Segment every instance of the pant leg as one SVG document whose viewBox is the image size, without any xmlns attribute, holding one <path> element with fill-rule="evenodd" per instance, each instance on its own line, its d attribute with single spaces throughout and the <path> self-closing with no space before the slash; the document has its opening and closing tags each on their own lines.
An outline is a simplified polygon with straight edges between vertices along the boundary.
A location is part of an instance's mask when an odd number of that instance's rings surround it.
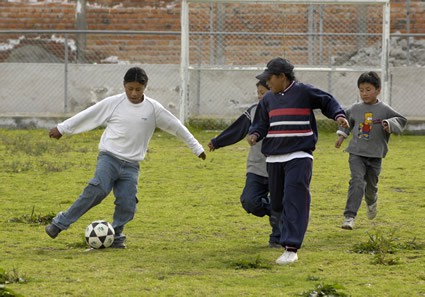
<svg viewBox="0 0 425 297">
<path fill-rule="evenodd" d="M 365 192 L 365 200 L 367 204 L 367 205 L 371 205 L 375 203 L 377 200 L 378 185 L 379 177 L 381 170 L 382 159 L 380 158 L 368 158 L 367 163 L 367 168 L 365 178 L 366 183 Z"/>
<path fill-rule="evenodd" d="M 268 178 L 252 173 L 247 173 L 245 186 L 242 193 L 240 199 L 242 206 L 247 212 L 259 217 L 262 217 L 266 215 L 270 215 L 270 199 L 268 196 L 269 192 L 268 185 Z"/>
<path fill-rule="evenodd" d="M 98 157 L 95 174 L 76 201 L 71 205 L 69 209 L 64 212 L 60 212 L 56 217 L 52 219 L 52 223 L 61 229 L 64 230 L 68 229 L 70 225 L 76 221 L 89 210 L 101 202 L 110 192 L 114 182 L 117 177 L 116 162 L 112 157 L 106 154 L 100 153 Z"/>
<path fill-rule="evenodd" d="M 274 239 L 274 242 L 281 243 L 282 237 L 282 231 L 283 217 L 282 219 L 283 212 L 283 208 L 284 184 L 284 168 L 283 163 L 267 163 L 267 169 L 269 176 L 269 185 L 271 206 L 270 213 L 270 224 L 272 227 L 272 233 L 270 237 L 270 240 Z"/>
<path fill-rule="evenodd" d="M 136 211 L 136 206 L 138 201 L 137 194 L 139 175 L 139 163 L 131 163 L 123 161 L 121 164 L 119 174 L 119 179 L 115 182 L 114 189 L 115 203 L 115 208 L 112 225 L 115 231 L 115 242 L 124 242 L 126 238 L 123 232 L 125 224 L 132 220 Z"/>
<path fill-rule="evenodd" d="M 349 182 L 349 186 L 347 199 L 344 214 L 345 217 L 350 217 L 355 218 L 360 207 L 365 191 L 365 183 L 366 165 L 365 163 L 367 158 L 351 154 L 350 153 L 349 158 L 349 163 L 351 175 L 351 178 Z"/>
<path fill-rule="evenodd" d="M 240 199 L 242 206 L 247 212 L 259 217 L 270 216 L 271 212 L 271 204 L 269 195 L 269 191 L 268 178 L 263 176 L 258 175 L 253 173 L 247 173 L 245 186 L 242 193 Z M 280 239 L 280 230 L 277 222 L 276 224 L 272 224 L 272 220 L 270 220 L 270 224 L 272 228 L 271 233 L 269 237 L 269 243 L 279 243 Z"/>
<path fill-rule="evenodd" d="M 300 249 L 308 226 L 310 206 L 311 197 L 310 190 L 310 185 L 312 174 L 312 166 L 313 160 L 310 158 L 296 158 L 285 163 L 284 193 L 283 202 L 283 218 L 281 242 L 284 246 Z"/>
</svg>

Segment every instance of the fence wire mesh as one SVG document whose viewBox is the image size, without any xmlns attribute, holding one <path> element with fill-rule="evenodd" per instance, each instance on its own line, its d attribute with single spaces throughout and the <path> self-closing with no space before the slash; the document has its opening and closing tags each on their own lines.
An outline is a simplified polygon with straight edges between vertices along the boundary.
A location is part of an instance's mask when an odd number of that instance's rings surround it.
<svg viewBox="0 0 425 297">
<path fill-rule="evenodd" d="M 274 2 L 269 1 L 250 3 L 201 2 L 188 1 L 188 49 L 190 76 L 189 80 L 188 105 L 189 116 L 197 115 L 210 116 L 233 116 L 255 102 L 256 98 L 255 91 L 255 75 L 262 71 L 269 60 L 278 56 L 287 58 L 296 66 L 295 71 L 298 80 L 309 83 L 332 93 L 343 105 L 347 106 L 357 101 L 356 79 L 361 72 L 372 70 L 382 73 L 383 69 L 382 61 L 384 33 L 384 7 L 382 3 L 358 4 L 305 4 Z M 378 54 L 373 56 L 361 54 L 371 49 Z"/>
<path fill-rule="evenodd" d="M 277 56 L 288 58 L 296 65 L 295 72 L 298 80 L 309 83 L 330 92 L 346 107 L 358 100 L 357 79 L 360 73 L 370 69 L 382 72 L 383 4 L 277 4 L 272 2 L 238 3 L 210 2 L 189 2 L 188 19 L 188 64 L 187 99 L 182 106 L 181 55 L 185 45 L 181 43 L 182 32 L 112 31 L 64 31 L 52 30 L 0 31 L 0 115 L 21 114 L 35 116 L 48 114 L 57 115 L 73 114 L 106 97 L 123 91 L 122 82 L 126 70 L 133 65 L 141 66 L 148 72 L 149 82 L 146 93 L 159 101 L 178 117 L 184 107 L 190 118 L 234 119 L 249 106 L 256 102 L 255 76 L 263 70 L 268 60 Z M 425 58 L 425 34 L 400 34 L 396 32 L 391 34 L 389 46 L 389 95 L 388 103 L 409 118 L 424 118 L 425 103 L 422 99 Z"/>
<path fill-rule="evenodd" d="M 270 58 L 283 55 L 290 56 L 293 63 L 300 65 L 326 65 L 344 65 L 350 57 L 361 49 L 374 45 L 382 45 L 383 26 L 383 6 L 367 4 L 354 5 L 344 4 L 278 4 L 271 2 L 248 4 L 215 2 L 203 3 L 189 3 L 190 59 L 190 64 L 215 65 L 261 65 Z M 358 66 L 370 66 L 367 61 L 358 61 Z M 379 59 L 374 65 L 380 65 Z"/>
<path fill-rule="evenodd" d="M 54 31 L 50 32 L 40 31 L 29 32 L 24 31 L 16 33 L 0 33 L 0 70 L 2 74 L 0 78 L 0 109 L 2 114 L 50 114 L 75 113 L 106 97 L 123 91 L 122 81 L 126 70 L 134 65 L 140 66 L 146 70 L 150 79 L 147 90 L 148 96 L 157 97 L 172 111 L 178 114 L 180 76 L 179 75 L 179 64 L 180 32 L 124 32 L 84 31 L 76 33 L 72 31 Z M 167 77 L 167 83 L 163 82 L 163 77 Z"/>
</svg>

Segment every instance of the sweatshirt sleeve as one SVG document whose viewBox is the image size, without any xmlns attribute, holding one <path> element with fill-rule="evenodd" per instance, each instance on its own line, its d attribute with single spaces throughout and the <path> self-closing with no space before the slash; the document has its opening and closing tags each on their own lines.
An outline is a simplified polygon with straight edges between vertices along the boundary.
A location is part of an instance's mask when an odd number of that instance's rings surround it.
<svg viewBox="0 0 425 297">
<path fill-rule="evenodd" d="M 257 142 L 263 139 L 267 135 L 270 123 L 269 122 L 267 107 L 268 94 L 268 92 L 260 102 L 257 107 L 252 124 L 249 129 L 248 133 L 249 135 L 253 135 L 253 134 L 257 136 Z"/>
<path fill-rule="evenodd" d="M 194 154 L 198 156 L 203 152 L 204 152 L 204 148 L 202 146 L 186 127 L 182 124 L 180 120 L 176 118 L 173 114 L 166 109 L 158 102 L 154 104 L 155 108 L 156 126 L 162 130 L 168 133 L 177 137 L 182 140 L 187 144 Z"/>
<path fill-rule="evenodd" d="M 256 106 L 254 105 L 247 110 L 235 121 L 215 138 L 211 139 L 211 141 L 216 149 L 237 143 L 241 140 L 247 135 L 249 128 L 251 124 L 251 110 Z"/>
<path fill-rule="evenodd" d="M 324 115 L 330 119 L 336 120 L 340 117 L 346 117 L 344 110 L 336 99 L 330 94 L 324 91 L 314 87 L 310 86 L 309 91 L 312 102 L 313 109 L 319 108 Z"/>
<path fill-rule="evenodd" d="M 393 134 L 401 134 L 405 128 L 407 124 L 407 119 L 402 115 L 393 109 L 392 107 L 388 106 L 389 110 L 389 114 L 388 117 L 389 118 L 382 120 L 388 123 L 389 127 L 389 132 Z"/>
<path fill-rule="evenodd" d="M 57 127 L 61 134 L 76 134 L 84 132 L 89 131 L 105 124 L 110 115 L 111 103 L 112 96 L 99 102 L 80 112 L 68 119 L 63 122 L 58 124 Z"/>
</svg>

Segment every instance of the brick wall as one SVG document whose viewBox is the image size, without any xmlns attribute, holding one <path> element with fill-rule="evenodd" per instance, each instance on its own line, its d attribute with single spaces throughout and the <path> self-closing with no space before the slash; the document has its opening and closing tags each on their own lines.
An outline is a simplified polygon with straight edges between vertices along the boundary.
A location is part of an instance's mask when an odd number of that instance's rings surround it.
<svg viewBox="0 0 425 297">
<path fill-rule="evenodd" d="M 168 0 L 160 1 L 149 0 L 145 1 L 133 0 L 116 1 L 110 0 L 99 0 L 89 3 L 86 11 L 87 29 L 92 30 L 114 30 L 157 31 L 180 32 L 180 1 L 172 1 Z M 179 63 L 180 37 L 171 34 L 161 36 L 145 35 L 141 36 L 131 35 L 123 37 L 105 38 L 87 37 L 88 51 L 85 56 L 88 62 L 98 62 L 111 53 L 111 47 L 115 48 L 115 54 L 121 59 L 140 62 L 153 61 L 157 63 Z M 32 29 L 55 30 L 67 30 L 78 29 L 76 18 L 76 0 L 62 1 L 54 1 L 17 0 L 10 2 L 0 2 L 0 30 L 28 30 Z M 425 2 L 420 0 L 410 0 L 410 27 L 407 31 L 406 10 L 406 1 L 392 0 L 391 5 L 391 32 L 400 32 L 421 33 L 425 32 Z M 305 28 L 306 24 L 300 24 L 299 18 L 288 18 L 285 23 L 294 27 L 299 26 Z M 233 24 L 243 23 L 244 16 L 237 15 L 229 20 Z M 16 38 L 19 36 L 0 35 L 0 43 L 6 39 Z M 5 61 L 10 53 L 0 52 L 0 61 Z M 261 25 L 255 24 L 250 24 L 254 30 L 262 31 Z M 257 52 L 252 55 L 262 55 Z M 233 9 L 238 10 L 236 5 Z M 50 44 L 47 48 L 54 46 Z M 274 18 L 264 18 L 269 20 Z M 277 44 L 278 49 L 281 44 Z"/>
</svg>

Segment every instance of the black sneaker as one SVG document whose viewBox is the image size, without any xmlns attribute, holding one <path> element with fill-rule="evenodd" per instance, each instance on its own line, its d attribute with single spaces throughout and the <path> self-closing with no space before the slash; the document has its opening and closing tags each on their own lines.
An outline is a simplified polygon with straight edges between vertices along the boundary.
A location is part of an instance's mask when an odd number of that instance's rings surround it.
<svg viewBox="0 0 425 297">
<path fill-rule="evenodd" d="M 283 248 L 283 247 L 280 243 L 276 242 L 270 242 L 269 244 L 269 248 Z"/>
<path fill-rule="evenodd" d="M 115 242 L 109 247 L 114 248 L 121 249 L 125 249 L 128 247 L 122 242 Z"/>
<path fill-rule="evenodd" d="M 50 224 L 45 227 L 45 232 L 53 239 L 57 237 L 58 235 L 62 230 L 58 228 L 58 227 L 53 224 Z"/>
</svg>

